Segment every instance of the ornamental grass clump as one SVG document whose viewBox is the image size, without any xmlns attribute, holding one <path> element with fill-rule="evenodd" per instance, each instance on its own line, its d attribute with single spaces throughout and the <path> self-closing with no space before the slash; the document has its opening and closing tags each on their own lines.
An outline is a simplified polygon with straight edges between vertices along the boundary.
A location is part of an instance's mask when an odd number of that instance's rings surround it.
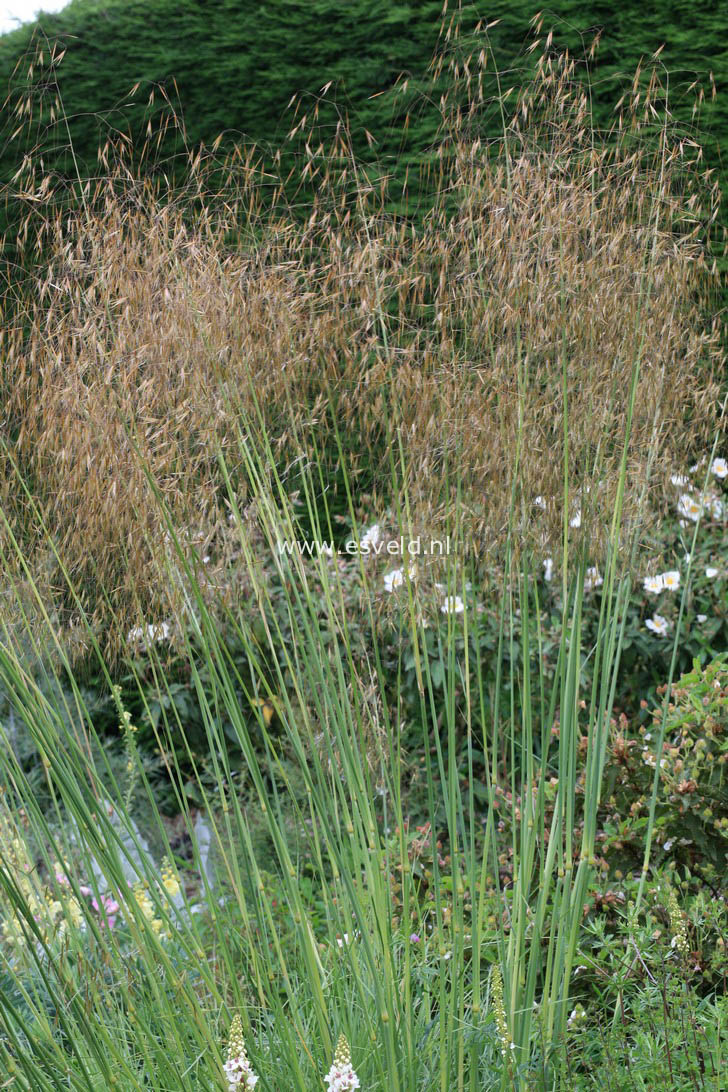
<svg viewBox="0 0 728 1092">
<path fill-rule="evenodd" d="M 151 147 L 136 157 L 126 137 L 101 148 L 98 177 L 67 181 L 42 174 L 42 147 L 26 157 L 7 199 L 27 208 L 8 291 L 0 380 L 4 403 L 0 490 L 13 534 L 81 655 L 90 648 L 62 573 L 67 572 L 102 644 L 113 655 L 129 644 L 126 637 L 178 612 L 187 595 L 180 569 L 168 580 L 174 548 L 153 494 L 159 490 L 208 602 L 236 598 L 229 565 L 237 552 L 216 453 L 224 454 L 242 515 L 248 513 L 246 472 L 235 439 L 241 420 L 269 441 L 271 459 L 283 478 L 295 482 L 315 450 L 319 466 L 316 494 L 329 488 L 342 499 L 341 453 L 352 482 L 364 481 L 373 506 L 389 506 L 391 444 L 403 454 L 413 531 L 439 535 L 455 517 L 451 478 L 459 477 L 458 512 L 469 552 L 493 560 L 526 544 L 552 557 L 562 552 L 565 522 L 599 562 L 605 552 L 626 427 L 630 432 L 623 505 L 628 524 L 651 522 L 660 506 L 638 507 L 649 474 L 673 465 L 678 452 L 701 448 L 715 425 L 721 360 L 718 327 L 707 320 L 716 283 L 708 248 L 719 196 L 712 179 L 702 175 L 697 135 L 676 125 L 659 59 L 637 73 L 608 133 L 595 130 L 589 109 L 588 64 L 557 50 L 556 38 L 535 39 L 544 52 L 521 90 L 502 93 L 486 33 L 461 39 L 454 21 L 432 66 L 430 93 L 443 112 L 438 166 L 409 185 L 422 187 L 421 216 L 411 221 L 389 212 L 386 177 L 355 161 L 343 122 L 333 134 L 318 131 L 316 104 L 295 106 L 290 139 L 300 153 L 300 182 L 312 196 L 304 215 L 259 166 L 254 149 L 239 149 L 222 163 L 214 149 L 189 152 L 187 184 L 172 191 L 136 170 L 153 157 Z M 18 124 L 39 124 L 52 99 L 58 57 L 45 55 L 40 92 L 24 87 Z M 17 469 L 33 485 L 31 497 L 18 488 Z"/>
<path fill-rule="evenodd" d="M 699 314 L 712 195 L 704 221 L 688 219 L 695 176 L 668 123 L 649 128 L 661 101 L 656 72 L 638 80 L 612 144 L 592 132 L 572 60 L 547 52 L 516 112 L 499 92 L 503 138 L 487 148 L 477 130 L 488 89 L 486 37 L 443 109 L 457 123 L 442 148 L 442 190 L 420 225 L 399 223 L 351 162 L 342 128 L 330 159 L 312 142 L 305 168 L 320 184 L 305 222 L 249 216 L 258 183 L 252 160 L 237 161 L 239 204 L 207 203 L 203 162 L 194 164 L 195 206 L 117 173 L 52 223 L 45 273 L 8 337 L 8 419 L 0 523 L 9 610 L 0 615 L 0 689 L 29 743 L 22 755 L 0 722 L 0 780 L 8 808 L 26 816 L 31 869 L 62 859 L 71 890 L 93 875 L 94 897 L 112 897 L 107 929 L 84 903 L 84 924 L 57 947 L 27 943 L 24 968 L 4 964 L 0 1062 L 25 1092 L 66 1087 L 83 1092 L 252 1087 L 256 1082 L 236 1016 L 225 1062 L 220 1051 L 220 1014 L 242 1011 L 261 1054 L 261 1084 L 307 1092 L 317 1086 L 391 1092 L 568 1089 L 566 1043 L 584 940 L 584 908 L 600 875 L 600 810 L 627 617 L 653 472 L 685 435 L 684 411 L 710 426 L 716 339 Z M 372 550 L 384 540 L 386 530 L 411 542 L 422 530 L 453 543 L 433 581 L 425 563 L 398 562 L 388 588 Z M 670 691 L 690 575 L 668 634 L 673 644 L 637 905 L 652 882 L 651 849 Z M 330 532 L 337 515 L 370 553 L 285 552 L 303 525 Z M 106 738 L 97 697 L 79 683 L 65 638 L 74 621 L 122 739 Z M 36 939 L 31 892 L 16 880 L 0 844 L 0 890 Z M 546 632 L 540 579 L 547 546 L 551 595 Z M 116 665 L 129 626 L 147 640 Z M 599 597 L 597 624 L 585 632 L 586 595 Z M 142 740 L 161 759 L 153 779 L 143 761 Z M 492 546 L 493 568 L 485 575 L 476 544 Z M 29 781 L 27 753 L 36 755 L 41 784 Z M 169 664 L 164 645 L 174 634 L 178 660 Z M 173 816 L 158 802 L 162 775 Z M 191 741 L 192 710 L 199 711 L 199 739 Z M 364 463 L 373 487 L 360 492 Z M 113 701 L 121 673 L 125 703 Z"/>
<path fill-rule="evenodd" d="M 185 852 L 175 851 L 137 746 L 129 753 L 119 739 L 123 777 L 115 779 L 92 712 L 61 644 L 39 681 L 23 664 L 32 629 L 5 628 L 0 641 L 0 686 L 42 758 L 51 807 L 42 807 L 12 746 L 0 746 L 0 777 L 13 807 L 24 810 L 33 844 L 64 862 L 73 891 L 83 867 L 114 903 L 103 916 L 83 907 L 85 928 L 67 932 L 73 948 L 26 944 L 23 973 L 42 979 L 43 989 L 27 990 L 18 965 L 10 970 L 17 992 L 2 1002 L 8 1033 L 0 1036 L 0 1062 L 24 1066 L 36 1089 L 61 1067 L 81 1092 L 98 1092 L 117 1072 L 130 1090 L 195 1086 L 219 1092 L 220 1080 L 250 1088 L 254 1074 L 236 1027 L 227 1064 L 218 1054 L 219 1013 L 244 1008 L 266 1061 L 260 1080 L 306 1092 L 327 1072 L 329 1087 L 417 1092 L 424 1086 L 442 1090 L 568 1088 L 566 1050 L 576 968 L 582 957 L 584 907 L 599 873 L 599 817 L 625 614 L 634 568 L 625 566 L 616 540 L 602 568 L 600 621 L 595 638 L 582 636 L 585 562 L 567 575 L 554 673 L 539 671 L 547 652 L 539 614 L 540 585 L 513 556 L 498 598 L 501 612 L 492 686 L 485 687 L 482 588 L 462 549 L 448 556 L 446 589 L 428 606 L 419 576 L 389 594 L 360 555 L 348 561 L 284 554 L 275 545 L 295 533 L 297 514 L 265 446 L 258 450 L 244 431 L 240 445 L 267 560 L 252 546 L 230 482 L 228 498 L 239 535 L 242 564 L 255 588 L 255 613 L 208 604 L 190 568 L 191 610 L 176 620 L 185 641 L 184 661 L 204 719 L 207 763 L 190 754 L 176 683 L 152 642 L 146 663 L 128 661 L 124 707 L 153 732 L 164 757 Z M 363 647 L 357 631 L 378 594 L 397 610 L 398 642 L 394 657 L 374 624 Z M 138 765 L 133 805 L 165 862 L 160 870 L 143 855 L 142 838 L 126 799 L 128 755 Z M 3 855 L 0 882 L 16 911 L 35 935 L 30 897 L 14 883 Z M 418 683 L 406 726 L 401 715 L 409 657 Z M 403 499 L 402 535 L 408 534 L 406 475 L 391 482 Z M 330 1032 L 344 1020 L 358 1063 Z M 244 675 L 230 655 L 225 631 L 245 653 Z M 646 834 L 645 885 L 652 885 L 649 863 L 654 814 Z M 64 1015 L 63 1034 L 45 1019 L 48 1006 Z M 409 834 L 412 800 L 426 820 Z M 132 864 L 143 873 L 130 887 L 123 870 Z M 592 664 L 592 688 L 583 692 L 583 666 Z M 354 601 L 345 588 L 357 579 L 362 597 Z M 615 536 L 624 523 L 615 509 Z M 97 645 L 99 671 L 108 670 Z"/>
</svg>

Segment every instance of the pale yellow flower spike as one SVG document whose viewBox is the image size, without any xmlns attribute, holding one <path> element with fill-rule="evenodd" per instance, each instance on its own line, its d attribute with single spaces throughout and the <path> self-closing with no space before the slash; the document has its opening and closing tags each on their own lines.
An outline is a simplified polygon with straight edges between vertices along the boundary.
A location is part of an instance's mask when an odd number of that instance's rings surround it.
<svg viewBox="0 0 728 1092">
<path fill-rule="evenodd" d="M 241 1017 L 238 1013 L 233 1018 L 229 1034 L 228 1055 L 228 1060 L 240 1057 L 247 1058 L 245 1047 Z"/>
<path fill-rule="evenodd" d="M 180 893 L 180 884 L 168 858 L 166 855 L 162 862 L 161 871 L 161 876 L 162 884 L 171 898 L 176 898 Z"/>
<path fill-rule="evenodd" d="M 505 1055 L 509 1049 L 513 1049 L 513 1043 L 509 1032 L 504 1002 L 503 983 L 502 973 L 499 964 L 494 964 L 491 971 L 491 987 L 493 1006 L 497 1033 L 500 1041 L 502 1054 Z"/>
<path fill-rule="evenodd" d="M 334 1063 L 338 1066 L 344 1067 L 351 1064 L 351 1056 L 348 1042 L 344 1035 L 340 1035 L 337 1042 L 334 1057 Z"/>
<path fill-rule="evenodd" d="M 690 953 L 690 946 L 688 941 L 686 925 L 675 894 L 671 888 L 668 888 L 667 897 L 667 907 L 670 919 L 671 931 L 673 935 L 672 947 L 676 949 L 682 957 L 687 957 Z"/>
</svg>

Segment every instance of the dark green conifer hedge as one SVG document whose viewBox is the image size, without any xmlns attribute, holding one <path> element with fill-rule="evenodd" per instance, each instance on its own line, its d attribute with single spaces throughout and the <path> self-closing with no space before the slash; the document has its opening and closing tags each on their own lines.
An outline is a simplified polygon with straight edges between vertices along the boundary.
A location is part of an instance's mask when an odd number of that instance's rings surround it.
<svg viewBox="0 0 728 1092">
<path fill-rule="evenodd" d="M 374 138 L 378 159 L 399 179 L 428 157 L 439 123 L 438 103 L 423 101 L 417 84 L 436 48 L 444 0 L 73 0 L 69 7 L 0 38 L 0 94 L 13 85 L 15 101 L 23 86 L 11 75 L 20 57 L 29 54 L 34 31 L 63 42 L 67 52 L 56 72 L 77 160 L 84 175 L 96 169 L 96 151 L 108 125 L 142 134 L 150 114 L 163 105 L 159 92 L 152 107 L 147 105 L 150 88 L 163 86 L 183 115 L 189 144 L 210 143 L 222 132 L 230 141 L 244 137 L 273 149 L 284 141 L 293 119 L 286 107 L 294 94 L 316 94 L 332 80 L 331 95 L 349 116 L 358 150 L 367 155 L 367 131 Z M 692 80 L 701 79 L 708 92 L 699 123 L 707 135 L 706 161 L 727 178 L 718 147 L 728 128 L 728 5 L 696 5 L 690 0 L 623 0 L 619 5 L 592 0 L 553 0 L 544 27 L 555 26 L 555 43 L 581 53 L 596 27 L 604 30 L 597 63 L 591 74 L 596 122 L 608 125 L 614 106 L 639 61 L 664 44 L 662 58 L 671 75 L 671 93 L 677 117 L 688 123 L 693 96 L 685 93 Z M 465 30 L 477 19 L 500 20 L 490 31 L 495 63 L 503 70 L 504 87 L 521 82 L 531 35 L 529 23 L 538 8 L 534 0 L 462 1 Z M 0 146 L 0 185 L 9 182 L 28 146 L 9 138 L 18 123 L 7 111 Z M 65 122 L 47 130 L 45 166 L 73 175 Z M 405 94 L 388 94 L 403 73 L 413 76 Z M 163 155 L 182 150 L 179 137 L 170 134 Z M 335 122 L 336 110 L 332 104 L 320 114 L 324 127 Z M 720 92 L 714 103 L 710 98 L 710 72 Z M 139 83 L 134 107 L 128 106 L 128 90 Z M 447 19 L 458 5 L 450 0 Z"/>
</svg>

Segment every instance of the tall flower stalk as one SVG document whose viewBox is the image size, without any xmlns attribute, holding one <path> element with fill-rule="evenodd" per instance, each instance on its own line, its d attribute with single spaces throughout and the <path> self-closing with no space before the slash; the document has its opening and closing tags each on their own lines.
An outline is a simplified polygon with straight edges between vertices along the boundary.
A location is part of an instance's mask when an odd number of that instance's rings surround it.
<svg viewBox="0 0 728 1092">
<path fill-rule="evenodd" d="M 235 1092 L 239 1089 L 252 1090 L 258 1081 L 258 1077 L 253 1071 L 246 1052 L 241 1019 L 238 1013 L 233 1018 L 229 1036 L 228 1053 L 224 1069 L 228 1085 L 229 1092 Z"/>
<path fill-rule="evenodd" d="M 338 1039 L 331 1068 L 324 1078 L 329 1092 L 352 1092 L 360 1087 L 359 1079 L 352 1066 L 350 1048 L 345 1037 L 341 1034 Z"/>
</svg>

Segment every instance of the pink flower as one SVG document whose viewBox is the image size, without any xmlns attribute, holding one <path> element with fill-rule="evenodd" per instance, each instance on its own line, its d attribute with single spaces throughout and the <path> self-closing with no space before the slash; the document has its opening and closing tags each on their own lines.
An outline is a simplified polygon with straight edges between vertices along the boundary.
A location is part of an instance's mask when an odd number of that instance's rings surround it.
<svg viewBox="0 0 728 1092">
<path fill-rule="evenodd" d="M 100 926 L 103 930 L 108 924 L 108 928 L 113 929 L 115 925 L 116 915 L 119 910 L 119 905 L 111 896 L 103 895 L 101 902 L 102 904 L 100 909 L 98 901 L 94 898 L 91 903 L 94 910 L 101 915 Z"/>
</svg>

